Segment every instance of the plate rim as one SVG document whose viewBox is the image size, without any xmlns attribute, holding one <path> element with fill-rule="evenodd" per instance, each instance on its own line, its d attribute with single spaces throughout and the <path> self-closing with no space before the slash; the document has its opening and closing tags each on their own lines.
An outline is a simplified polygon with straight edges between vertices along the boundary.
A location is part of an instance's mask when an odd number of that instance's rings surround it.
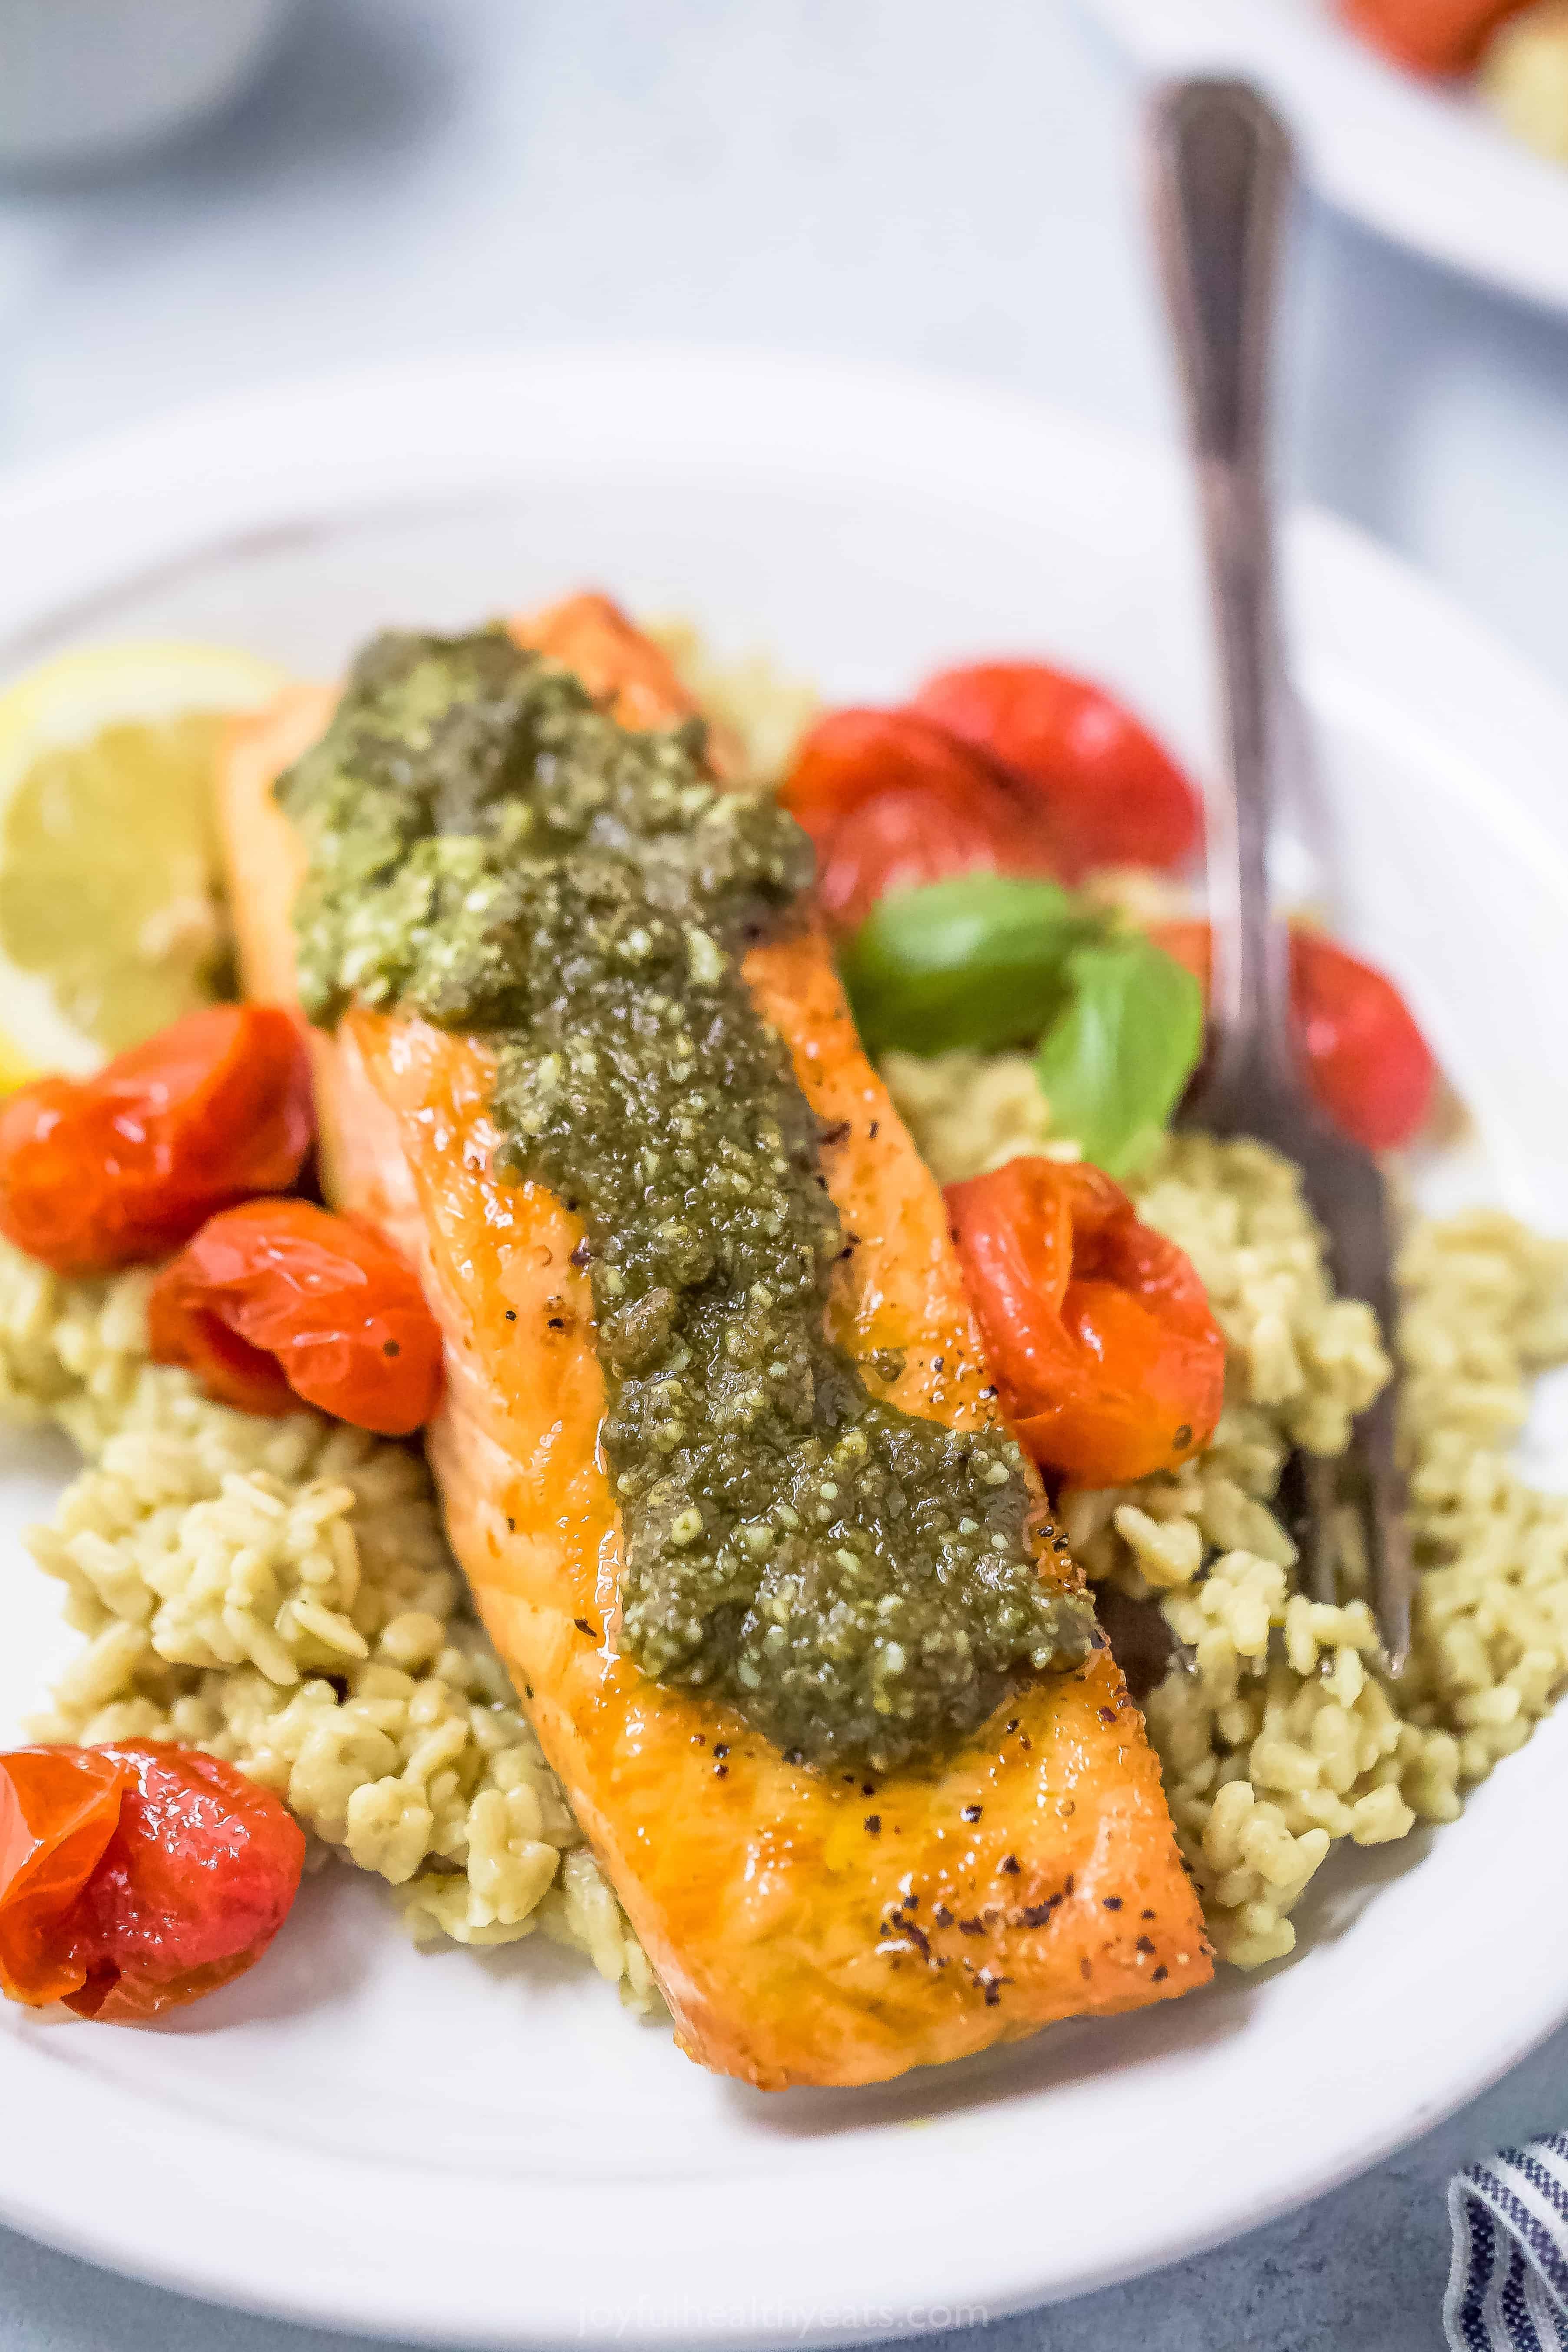
<svg viewBox="0 0 1568 2352">
<path fill-rule="evenodd" d="M 361 369 L 201 403 L 103 436 L 81 448 L 12 467 L 0 478 L 0 526 L 32 530 L 91 515 L 107 490 L 205 462 L 221 467 L 224 448 L 245 447 L 251 471 L 271 436 L 366 398 L 402 405 L 506 388 L 565 397 L 573 387 L 613 379 L 620 392 L 630 366 L 666 398 L 681 386 L 733 401 L 765 385 L 795 411 L 804 398 L 815 417 L 900 418 L 912 451 L 939 419 L 972 446 L 980 428 L 1013 436 L 1017 447 L 1075 448 L 1170 483 L 1180 463 L 1156 445 L 1061 414 L 1024 395 L 922 370 L 687 347 L 602 345 Z M 559 2340 L 563 2317 L 452 2312 L 450 2282 L 443 2281 L 418 2312 L 366 2303 L 362 2280 L 336 2291 L 327 2277 L 299 2292 L 279 2284 L 266 2254 L 243 2275 L 199 2250 L 194 2268 L 150 2252 L 118 2221 L 105 2171 L 96 2221 L 74 2226 L 40 2192 L 36 2168 L 0 2147 L 0 2212 L 31 2235 L 80 2256 L 207 2300 L 358 2331 L 467 2344 L 531 2345 Z M 994 2315 L 1091 2290 L 1201 2252 L 1321 2194 L 1380 2159 L 1494 2082 L 1568 2015 L 1568 1975 L 1539 1965 L 1531 1999 L 1512 2008 L 1510 2026 L 1434 2097 L 1351 2133 L 1330 2167 L 1310 2159 L 1277 2174 L 1262 2201 L 1232 2200 L 1199 2229 L 1175 2212 L 1165 2226 L 1147 2226 L 1133 2250 L 1041 2273 L 1038 2254 L 1014 2260 L 1001 2289 L 955 2289 L 951 2301 L 986 2304 Z M 1415 615 L 1418 641 L 1440 633 L 1490 680 L 1490 692 L 1522 693 L 1531 728 L 1568 745 L 1568 702 L 1416 574 L 1351 527 L 1307 509 L 1292 520 L 1290 544 L 1315 550 L 1317 561 L 1353 571 L 1374 592 Z M 682 2330 L 689 2343 L 802 2341 L 801 2329 L 694 2322 Z M 804 2330 L 806 2341 L 861 2341 L 889 2326 L 826 2322 Z M 89 2104 L 138 2105 L 121 2086 L 96 2083 Z M 620 2343 L 670 2341 L 658 2327 L 616 2332 Z M 1545 823 L 1511 792 L 1505 796 L 1545 841 Z M 0 2037 L 0 2080 L 19 2044 Z"/>
<path fill-rule="evenodd" d="M 1329 24 L 1283 24 L 1277 34 L 1257 16 L 1241 30 L 1215 25 L 1213 0 L 1079 0 L 1079 7 L 1146 73 L 1244 69 L 1270 83 L 1299 134 L 1307 176 L 1333 208 L 1421 258 L 1548 311 L 1568 310 L 1568 173 L 1490 125 L 1460 124 L 1495 147 L 1494 167 L 1523 205 L 1561 183 L 1563 225 L 1554 264 L 1552 240 L 1524 236 L 1511 241 L 1479 227 L 1485 208 L 1436 224 L 1419 194 L 1371 157 L 1372 131 L 1404 122 L 1435 131 L 1444 100 L 1374 56 L 1349 49 L 1350 37 Z M 1321 61 L 1322 87 L 1307 88 L 1289 64 L 1298 41 Z M 1365 117 L 1360 137 L 1352 127 Z"/>
</svg>

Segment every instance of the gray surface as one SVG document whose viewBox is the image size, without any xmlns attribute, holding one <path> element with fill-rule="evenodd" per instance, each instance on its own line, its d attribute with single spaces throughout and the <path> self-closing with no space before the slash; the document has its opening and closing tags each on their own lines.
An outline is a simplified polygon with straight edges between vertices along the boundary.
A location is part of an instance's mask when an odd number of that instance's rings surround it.
<svg viewBox="0 0 1568 2352">
<path fill-rule="evenodd" d="M 44 449 L 200 394 L 374 357 L 501 343 L 649 335 L 899 359 L 982 374 L 1145 432 L 1170 429 L 1167 378 L 1138 229 L 1132 96 L 1113 58 L 1063 4 L 961 9 L 945 0 L 309 0 L 298 39 L 234 120 L 139 173 L 90 185 L 0 189 L 0 458 Z M 1568 321 L 1527 312 L 1315 214 L 1304 224 L 1291 329 L 1289 473 L 1294 484 L 1412 555 L 1568 688 Z M 1436 2347 L 1447 2245 L 1441 2185 L 1456 2160 L 1568 2117 L 1568 2037 L 1429 2140 L 1305 2213 L 1180 2269 L 957 2342 L 1099 2352 L 1145 2342 L 1164 2352 Z M 118 2281 L 0 2232 L 0 2347 L 6 2352 L 279 2352 L 344 2340 L 223 2315 Z M 1135 2136 L 1121 2194 L 1138 2195 Z"/>
</svg>

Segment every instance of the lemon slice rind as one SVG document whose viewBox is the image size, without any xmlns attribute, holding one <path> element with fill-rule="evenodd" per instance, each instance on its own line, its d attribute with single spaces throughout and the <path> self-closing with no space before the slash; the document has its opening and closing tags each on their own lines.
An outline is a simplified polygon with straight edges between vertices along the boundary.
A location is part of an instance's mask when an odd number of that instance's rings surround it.
<svg viewBox="0 0 1568 2352">
<path fill-rule="evenodd" d="M 267 703 L 288 680 L 285 671 L 243 651 L 175 640 L 155 640 L 85 649 L 56 657 L 0 693 L 0 827 L 18 790 L 42 758 L 88 745 L 105 730 L 121 725 L 169 720 L 187 714 L 240 712 Z M 82 1076 L 102 1063 L 104 1049 L 66 1016 L 47 971 L 26 969 L 0 952 L 0 1090 L 46 1070 Z M 6 887 L 5 862 L 0 859 L 0 892 Z"/>
</svg>

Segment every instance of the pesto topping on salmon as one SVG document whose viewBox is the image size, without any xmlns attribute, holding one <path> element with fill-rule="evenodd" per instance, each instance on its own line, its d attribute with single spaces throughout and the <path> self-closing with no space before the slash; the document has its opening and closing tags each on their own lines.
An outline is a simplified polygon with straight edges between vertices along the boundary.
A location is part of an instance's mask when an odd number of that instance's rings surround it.
<svg viewBox="0 0 1568 2352">
<path fill-rule="evenodd" d="M 654 1679 L 721 1694 L 787 1755 L 815 1766 L 889 1769 L 932 1756 L 984 1721 L 1014 1675 L 1080 1663 L 1093 1637 L 1089 1603 L 1041 1580 L 1023 1457 L 1002 1428 L 961 1433 L 892 1407 L 825 1332 L 829 1276 L 849 1242 L 826 1187 L 820 1135 L 779 1034 L 760 1015 L 739 966 L 747 947 L 783 923 L 811 877 L 811 846 L 771 798 L 722 792 L 702 773 L 700 723 L 657 734 L 624 730 L 567 675 L 490 630 L 455 639 L 389 633 L 362 653 L 329 731 L 277 787 L 310 860 L 296 914 L 301 994 L 312 1020 L 331 1024 L 353 997 L 484 1034 L 498 1061 L 493 1108 L 506 1171 L 544 1182 L 583 1222 L 608 1404 L 602 1442 L 626 1530 L 618 1649 Z"/>
</svg>

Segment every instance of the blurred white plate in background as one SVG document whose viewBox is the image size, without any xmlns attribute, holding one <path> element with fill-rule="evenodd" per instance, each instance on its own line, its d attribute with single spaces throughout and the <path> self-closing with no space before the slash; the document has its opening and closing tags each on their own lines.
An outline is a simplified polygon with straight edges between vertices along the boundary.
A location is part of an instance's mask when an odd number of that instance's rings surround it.
<svg viewBox="0 0 1568 2352">
<path fill-rule="evenodd" d="M 1162 75 L 1217 71 L 1251 77 L 1267 89 L 1293 123 L 1309 173 L 1325 198 L 1386 236 L 1436 259 L 1544 305 L 1568 307 L 1568 170 L 1535 154 L 1500 129 L 1469 96 L 1400 72 L 1336 23 L 1327 0 L 1083 0 L 1146 71 Z"/>
<path fill-rule="evenodd" d="M 179 134 L 235 100 L 276 50 L 299 0 L 0 0 L 0 170 L 93 170 L 119 163 Z"/>
<path fill-rule="evenodd" d="M 1568 1712 L 1477 1791 L 1458 1825 L 1326 1871 L 1296 1963 L 1133 2019 L 1063 2027 L 973 2063 L 870 2091 L 762 2096 L 702 2074 L 542 1940 L 496 1954 L 416 1955 L 374 1884 L 335 1867 L 311 1882 L 273 1953 L 243 1982 L 153 2032 L 0 2015 L 0 2214 L 46 2240 L 172 2285 L 315 2321 L 473 2346 L 861 2340 L 1070 2294 L 1214 2243 L 1363 2168 L 1484 2086 L 1568 2013 L 1568 1877 L 1554 1866 L 1568 1768 Z M 0 668 L 89 638 L 171 632 L 231 640 L 321 677 L 384 621 L 448 626 L 596 581 L 645 612 L 689 611 L 731 649 L 761 645 L 836 697 L 895 696 L 936 660 L 1016 647 L 1047 650 L 1126 690 L 1201 771 L 1210 742 L 1207 658 L 1184 482 L 1173 461 L 1013 399 L 920 378 L 758 358 L 605 352 L 374 373 L 201 409 L 0 481 Z M 1568 752 L 1568 708 L 1427 589 L 1346 529 L 1308 513 L 1286 535 L 1300 672 L 1322 772 L 1301 831 L 1343 929 L 1397 971 L 1479 1121 L 1497 1187 L 1525 1213 L 1568 1225 L 1568 1148 L 1559 1009 L 1568 999 L 1568 859 L 1551 823 Z M 68 1467 L 66 1448 L 28 1437 L 0 1454 L 0 1740 L 11 1734 L 61 1647 L 55 1595 L 17 1541 Z"/>
</svg>

